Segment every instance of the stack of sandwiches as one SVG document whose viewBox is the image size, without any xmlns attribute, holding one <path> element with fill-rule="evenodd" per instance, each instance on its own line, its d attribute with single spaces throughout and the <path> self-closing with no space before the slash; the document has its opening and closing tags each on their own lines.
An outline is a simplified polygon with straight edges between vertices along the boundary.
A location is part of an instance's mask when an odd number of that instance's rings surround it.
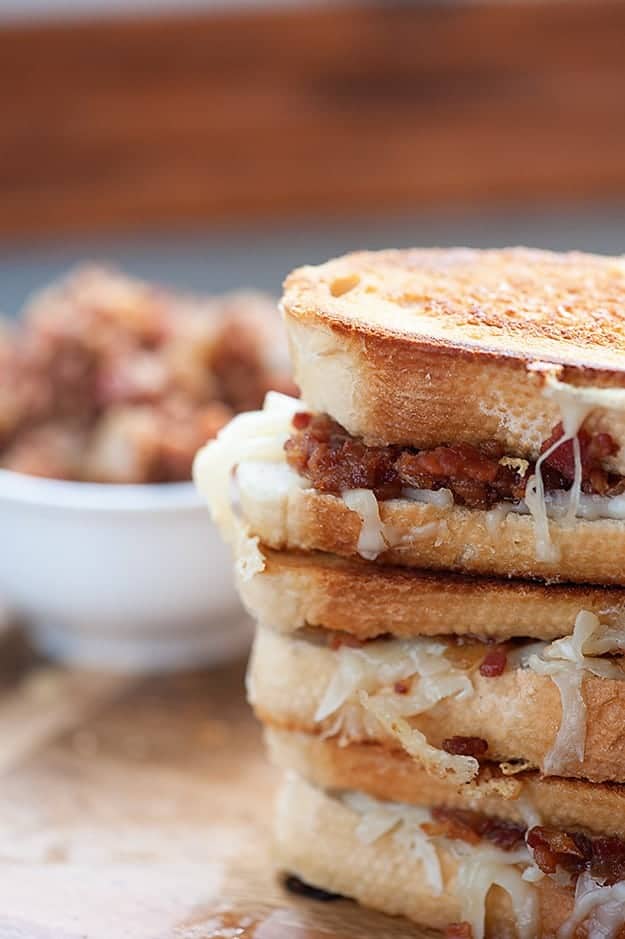
<svg viewBox="0 0 625 939">
<path fill-rule="evenodd" d="M 249 671 L 248 696 L 263 725 L 271 758 L 286 772 L 276 811 L 277 865 L 311 885 L 465 939 L 492 937 L 625 937 L 625 259 L 513 249 L 488 251 L 452 250 L 362 252 L 294 272 L 287 280 L 282 306 L 301 400 L 270 393 L 262 411 L 238 416 L 196 458 L 195 477 L 234 552 L 241 596 L 259 623 Z"/>
</svg>

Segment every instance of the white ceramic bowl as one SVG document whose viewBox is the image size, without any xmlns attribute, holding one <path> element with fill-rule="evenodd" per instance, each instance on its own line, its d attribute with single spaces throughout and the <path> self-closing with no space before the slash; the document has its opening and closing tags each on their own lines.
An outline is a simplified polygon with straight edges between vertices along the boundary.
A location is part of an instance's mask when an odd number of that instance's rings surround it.
<svg viewBox="0 0 625 939">
<path fill-rule="evenodd" d="M 216 662 L 243 652 L 252 628 L 238 601 L 233 580 L 231 558 L 192 483 L 149 485 L 112 485 L 55 481 L 0 470 L 0 602 L 24 623 L 35 645 L 51 657 L 89 666 L 129 670 L 162 670 Z"/>
</svg>

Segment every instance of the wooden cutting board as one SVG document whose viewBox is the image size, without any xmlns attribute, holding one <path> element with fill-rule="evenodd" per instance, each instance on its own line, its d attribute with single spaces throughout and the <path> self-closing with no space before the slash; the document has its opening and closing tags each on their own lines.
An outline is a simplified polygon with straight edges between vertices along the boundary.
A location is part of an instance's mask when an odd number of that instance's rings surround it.
<svg viewBox="0 0 625 939">
<path fill-rule="evenodd" d="M 15 635 L 4 640 L 0 663 L 0 939 L 253 939 L 423 939 L 424 933 L 404 921 L 370 913 L 345 900 L 320 903 L 288 893 L 271 867 L 271 800 L 278 775 L 264 760 L 259 729 L 243 697 L 244 663 L 221 669 L 164 677 L 122 677 L 57 668 L 33 659 Z"/>
</svg>

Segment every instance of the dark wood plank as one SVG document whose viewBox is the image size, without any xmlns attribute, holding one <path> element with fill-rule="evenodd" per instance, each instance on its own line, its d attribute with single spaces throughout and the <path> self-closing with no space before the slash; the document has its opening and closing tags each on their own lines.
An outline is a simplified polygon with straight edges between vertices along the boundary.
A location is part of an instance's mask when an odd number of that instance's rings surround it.
<svg viewBox="0 0 625 939">
<path fill-rule="evenodd" d="M 409 209 L 434 202 L 612 196 L 625 192 L 625 55 L 625 6 L 617 0 L 579 0 L 569 3 L 390 4 L 230 13 L 4 29 L 0 34 L 0 199 L 0 234 L 169 224 L 379 209 Z"/>
</svg>

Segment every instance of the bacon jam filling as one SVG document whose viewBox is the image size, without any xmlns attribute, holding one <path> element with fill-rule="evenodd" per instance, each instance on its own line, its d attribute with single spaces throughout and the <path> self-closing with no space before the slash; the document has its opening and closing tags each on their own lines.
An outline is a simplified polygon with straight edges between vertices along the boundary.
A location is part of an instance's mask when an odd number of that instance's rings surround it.
<svg viewBox="0 0 625 939">
<path fill-rule="evenodd" d="M 477 811 L 436 807 L 431 810 L 432 821 L 422 826 L 428 835 L 461 840 L 474 845 L 484 840 L 505 851 L 511 851 L 521 847 L 525 841 L 532 852 L 537 867 L 544 873 L 550 875 L 555 874 L 560 870 L 566 872 L 574 880 L 586 871 L 596 880 L 610 886 L 625 879 L 625 841 L 615 836 L 592 836 L 579 832 L 568 832 L 553 828 L 535 826 L 527 830 L 523 825 L 487 816 Z"/>
<path fill-rule="evenodd" d="M 442 741 L 442 749 L 449 753 L 456 755 L 471 756 L 477 759 L 485 756 L 488 750 L 488 742 L 482 738 L 473 736 L 453 736 Z"/>
<path fill-rule="evenodd" d="M 523 846 L 525 835 L 525 826 L 470 810 L 436 807 L 431 810 L 432 821 L 422 826 L 428 835 L 460 840 L 474 845 L 484 840 L 505 851 L 511 851 Z"/>
<path fill-rule="evenodd" d="M 589 872 L 595 880 L 611 885 L 625 879 L 625 842 L 616 836 L 600 836 L 590 837 L 580 832 L 570 833 L 547 827 L 537 826 L 527 832 L 527 843 L 533 852 L 536 864 L 545 874 L 554 874 L 560 868 L 575 878 L 585 871 Z"/>
<path fill-rule="evenodd" d="M 288 463 L 318 491 L 335 493 L 361 488 L 373 490 L 378 499 L 398 498 L 407 487 L 429 490 L 449 489 L 456 503 L 470 507 L 487 509 L 500 502 L 523 500 L 527 483 L 535 469 L 535 463 L 506 455 L 502 447 L 493 441 L 476 446 L 462 443 L 425 450 L 402 446 L 368 446 L 359 438 L 353 437 L 338 423 L 326 415 L 300 412 L 293 419 L 293 433 L 284 446 Z M 591 434 L 582 427 L 578 434 L 582 472 L 582 493 L 613 497 L 625 492 L 625 477 L 605 471 L 602 462 L 619 449 L 608 433 Z M 567 440 L 544 460 L 541 469 L 545 492 L 569 490 L 573 484 L 575 473 L 574 441 Z M 560 422 L 540 449 L 544 454 L 565 432 Z"/>
</svg>

